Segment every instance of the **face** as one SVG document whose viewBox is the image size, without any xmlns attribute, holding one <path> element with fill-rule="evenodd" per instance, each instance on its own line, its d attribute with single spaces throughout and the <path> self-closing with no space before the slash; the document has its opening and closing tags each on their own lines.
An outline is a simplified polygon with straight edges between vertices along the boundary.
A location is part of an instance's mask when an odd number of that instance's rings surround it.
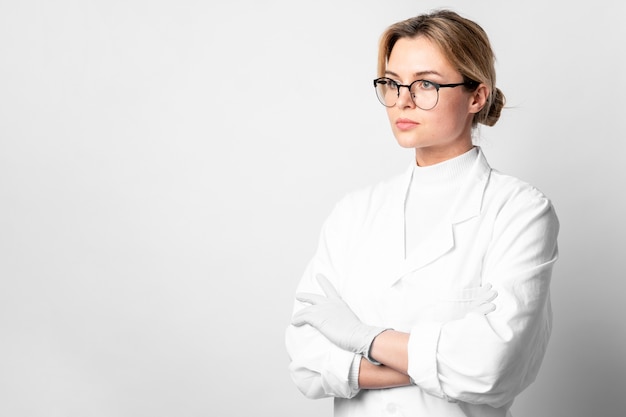
<svg viewBox="0 0 626 417">
<path fill-rule="evenodd" d="M 438 104 L 430 110 L 422 110 L 415 105 L 407 88 L 402 87 L 396 105 L 386 109 L 394 135 L 401 146 L 415 149 L 417 162 L 420 166 L 431 165 L 455 157 L 471 149 L 471 125 L 473 117 L 485 104 L 486 96 L 486 86 L 482 85 L 470 93 L 464 86 L 449 88 L 440 88 Z M 420 36 L 415 38 L 401 38 L 395 44 L 390 55 L 385 76 L 401 84 L 408 85 L 415 80 L 424 79 L 441 84 L 459 83 L 463 81 L 463 77 L 447 60 L 437 46 L 425 37 Z"/>
</svg>

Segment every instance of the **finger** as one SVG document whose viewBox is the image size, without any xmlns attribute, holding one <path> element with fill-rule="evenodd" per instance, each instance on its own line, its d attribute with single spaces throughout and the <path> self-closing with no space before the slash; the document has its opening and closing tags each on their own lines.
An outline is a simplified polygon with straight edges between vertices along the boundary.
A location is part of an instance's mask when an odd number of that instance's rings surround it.
<svg viewBox="0 0 626 417">
<path fill-rule="evenodd" d="M 328 301 L 327 297 L 318 294 L 308 293 L 297 293 L 295 297 L 297 300 L 306 303 L 314 305 L 320 304 Z"/>
<path fill-rule="evenodd" d="M 297 327 L 304 326 L 302 325 L 308 324 L 305 318 L 301 314 L 297 313 L 292 317 L 291 324 Z"/>
<path fill-rule="evenodd" d="M 314 312 L 310 311 L 310 308 L 304 308 L 293 315 L 291 323 L 292 324 L 297 327 L 307 324 L 314 326 L 315 320 L 315 316 Z"/>
<path fill-rule="evenodd" d="M 495 311 L 496 307 L 493 303 L 483 303 L 474 310 L 480 313 L 485 315 L 491 312 Z"/>
<path fill-rule="evenodd" d="M 490 290 L 486 292 L 482 298 L 484 301 L 485 302 L 491 302 L 497 298 L 498 294 L 499 293 L 495 290 Z"/>
<path fill-rule="evenodd" d="M 481 289 L 479 294 L 478 294 L 476 298 L 481 301 L 485 302 L 489 302 L 494 300 L 497 296 L 498 295 L 497 291 L 493 289 L 493 287 L 491 283 L 486 283 L 481 286 Z"/>
<path fill-rule="evenodd" d="M 293 325 L 296 327 L 301 327 L 309 324 L 306 320 L 294 318 L 291 323 Z"/>
<path fill-rule="evenodd" d="M 317 274 L 316 278 L 320 286 L 328 298 L 341 298 L 335 288 L 325 276 L 321 274 Z"/>
</svg>

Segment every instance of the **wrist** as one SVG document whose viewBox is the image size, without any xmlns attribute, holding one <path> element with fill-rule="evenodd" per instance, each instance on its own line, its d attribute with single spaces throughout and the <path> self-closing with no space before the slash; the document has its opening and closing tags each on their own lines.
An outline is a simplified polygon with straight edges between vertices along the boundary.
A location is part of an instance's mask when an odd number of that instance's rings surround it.
<svg viewBox="0 0 626 417">
<path fill-rule="evenodd" d="M 388 330 L 393 330 L 389 328 L 371 327 L 371 331 L 372 337 L 364 352 L 362 352 L 364 358 L 374 365 L 381 365 L 381 363 L 376 360 L 372 357 L 372 349 L 375 339 L 383 333 Z"/>
<path fill-rule="evenodd" d="M 408 374 L 408 346 L 409 334 L 388 329 L 390 331 L 383 331 L 373 339 L 370 349 L 370 354 L 372 359 L 396 370 L 404 374 Z"/>
</svg>

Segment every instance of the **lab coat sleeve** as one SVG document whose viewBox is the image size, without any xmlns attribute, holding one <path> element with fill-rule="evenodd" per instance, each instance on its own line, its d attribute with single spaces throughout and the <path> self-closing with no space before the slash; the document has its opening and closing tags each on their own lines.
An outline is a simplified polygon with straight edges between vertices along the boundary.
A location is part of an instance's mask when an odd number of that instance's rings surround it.
<svg viewBox="0 0 626 417">
<path fill-rule="evenodd" d="M 349 379 L 352 364 L 355 359 L 355 354 L 341 349 L 328 340 L 316 329 L 308 325 L 297 327 L 289 325 L 286 331 L 286 346 L 290 361 L 289 370 L 292 378 L 299 390 L 308 398 L 338 397 L 351 398 L 357 394 L 358 390 L 351 386 Z M 346 229 L 349 224 L 348 218 L 343 213 L 342 205 L 338 204 L 324 224 L 316 253 L 306 269 L 297 288 L 297 292 L 323 293 L 315 278 L 317 274 L 322 274 L 331 281 L 338 291 L 341 287 L 340 283 L 343 272 L 343 264 L 347 247 L 347 238 Z M 293 308 L 293 314 L 307 305 L 296 300 Z"/>
<path fill-rule="evenodd" d="M 534 190 L 527 190 L 509 201 L 500 209 L 495 219 L 492 237 L 483 263 L 482 282 L 492 284 L 498 295 L 494 302 L 496 310 L 486 315 L 475 312 L 466 314 L 463 318 L 442 323 L 430 322 L 419 323 L 411 331 L 408 348 L 409 360 L 408 372 L 417 385 L 430 394 L 449 400 L 500 407 L 509 403 L 535 379 L 546 349 L 551 330 L 552 315 L 549 294 L 552 267 L 558 256 L 557 241 L 559 223 L 550 201 Z"/>
</svg>

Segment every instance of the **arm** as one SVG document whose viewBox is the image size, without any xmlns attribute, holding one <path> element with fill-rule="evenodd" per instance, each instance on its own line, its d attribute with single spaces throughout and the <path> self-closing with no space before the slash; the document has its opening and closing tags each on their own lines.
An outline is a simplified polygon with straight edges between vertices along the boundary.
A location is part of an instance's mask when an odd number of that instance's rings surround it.
<svg viewBox="0 0 626 417">
<path fill-rule="evenodd" d="M 376 337 L 372 344 L 371 351 L 371 355 L 373 359 L 384 364 L 388 367 L 403 375 L 408 375 L 408 344 L 410 334 L 391 330 L 387 330 Z"/>
<path fill-rule="evenodd" d="M 406 371 L 407 365 L 407 350 L 409 334 L 365 324 L 358 318 L 329 281 L 320 274 L 317 279 L 326 296 L 310 293 L 298 293 L 296 299 L 311 305 L 296 312 L 292 318 L 292 324 L 297 327 L 308 325 L 316 329 L 337 347 L 347 352 L 352 352 L 356 354 L 350 367 L 349 382 L 351 387 L 357 391 L 362 388 L 387 388 L 407 385 L 411 383 Z M 470 311 L 481 314 L 486 314 L 496 308 L 491 302 L 497 295 L 488 284 L 477 295 Z M 381 366 L 380 362 L 372 359 L 374 354 L 388 361 L 388 366 Z M 369 364 L 362 358 L 369 358 L 376 362 L 376 365 Z"/>
<path fill-rule="evenodd" d="M 360 389 L 375 389 L 390 388 L 410 385 L 410 378 L 404 373 L 399 372 L 389 367 L 382 365 L 377 366 L 371 363 L 364 358 L 361 358 L 358 382 Z"/>
</svg>

